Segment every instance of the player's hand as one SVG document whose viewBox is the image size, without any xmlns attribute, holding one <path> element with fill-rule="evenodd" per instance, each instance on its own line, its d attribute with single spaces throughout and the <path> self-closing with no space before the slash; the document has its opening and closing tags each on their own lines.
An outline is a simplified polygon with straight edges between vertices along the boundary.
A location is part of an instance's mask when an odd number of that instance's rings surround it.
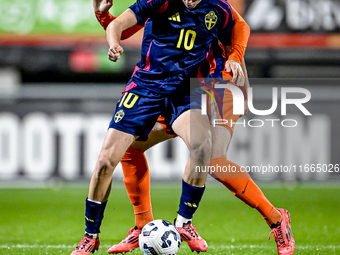
<svg viewBox="0 0 340 255">
<path fill-rule="evenodd" d="M 108 52 L 108 59 L 114 62 L 117 62 L 121 55 L 124 51 L 122 47 L 120 45 L 116 45 L 112 47 L 111 46 Z"/>
<path fill-rule="evenodd" d="M 113 4 L 113 0 L 92 0 L 93 2 L 93 7 L 95 12 L 101 12 L 103 13 L 109 11 L 109 10 L 112 6 Z"/>
<path fill-rule="evenodd" d="M 225 65 L 226 69 L 226 71 L 233 74 L 233 77 L 232 82 L 236 84 L 238 86 L 244 86 L 245 82 L 245 76 L 241 66 L 237 61 L 233 60 L 228 60 Z"/>
</svg>

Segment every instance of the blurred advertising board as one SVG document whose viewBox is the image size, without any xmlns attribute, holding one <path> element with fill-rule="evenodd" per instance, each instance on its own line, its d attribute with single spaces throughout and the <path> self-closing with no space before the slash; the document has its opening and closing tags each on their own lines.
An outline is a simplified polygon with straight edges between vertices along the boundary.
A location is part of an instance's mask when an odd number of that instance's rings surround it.
<svg viewBox="0 0 340 255">
<path fill-rule="evenodd" d="M 0 33 L 11 33 L 20 35 L 27 34 L 96 34 L 104 32 L 96 20 L 93 10 L 92 1 L 84 0 L 76 0 L 72 1 L 64 0 L 28 0 L 24 1 L 14 0 L 0 0 Z M 135 2 L 132 0 L 128 0 L 126 1 L 115 1 L 114 5 L 111 10 L 114 15 L 118 15 Z"/>
<path fill-rule="evenodd" d="M 244 17 L 251 29 L 252 33 L 250 37 L 248 46 L 256 48 L 335 48 L 340 48 L 340 0 L 249 0 L 245 0 L 245 12 Z"/>
<path fill-rule="evenodd" d="M 100 33 L 101 29 L 94 17 L 92 3 L 86 0 L 76 0 L 72 1 L 62 0 L 29 0 L 25 1 L 13 0 L 0 0 L 0 33 L 15 33 L 19 34 L 38 33 L 57 34 L 66 33 L 66 34 L 73 33 L 77 34 L 86 33 Z M 250 26 L 253 32 L 307 32 L 330 33 L 336 33 L 340 32 L 340 0 L 230 0 L 230 3 L 243 15 Z M 119 15 L 135 1 L 133 0 L 115 1 L 111 11 L 112 14 Z"/>
<path fill-rule="evenodd" d="M 229 0 L 230 4 L 242 15 L 251 29 L 251 34 L 248 44 L 248 48 L 327 48 L 340 49 L 340 0 Z"/>
<path fill-rule="evenodd" d="M 65 0 L 29 0 L 25 1 L 13 0 L 0 0 L 0 46 L 12 46 L 55 47 L 62 48 L 82 46 L 87 48 L 92 45 L 107 45 L 105 38 L 105 33 L 103 29 L 97 21 L 92 6 L 92 1 L 82 0 L 69 1 Z M 115 1 L 114 5 L 109 11 L 114 15 L 119 15 L 135 2 L 131 0 L 126 1 Z M 141 40 L 141 33 L 137 33 L 135 39 L 125 41 L 124 45 L 135 47 L 139 47 Z"/>
<path fill-rule="evenodd" d="M 324 33 L 336 33 L 340 32 L 340 0 L 246 0 L 246 11 L 245 18 L 253 32 L 301 32 Z"/>
<path fill-rule="evenodd" d="M 32 180 L 39 181 L 58 179 L 70 181 L 88 180 L 91 175 L 109 123 L 113 114 L 116 102 L 125 86 L 99 85 L 89 85 L 47 86 L 42 84 L 24 87 L 17 91 L 17 96 L 0 99 L 0 181 Z M 298 80 L 255 80 L 250 82 L 253 86 L 253 107 L 247 115 L 239 119 L 235 127 L 234 135 L 228 151 L 228 158 L 246 169 L 255 178 L 261 180 L 314 181 L 340 180 L 339 166 L 340 136 L 337 135 L 340 129 L 340 123 L 338 111 L 340 107 L 340 93 L 339 80 Z M 159 180 L 180 179 L 189 154 L 185 144 L 178 137 L 167 142 L 160 144 L 146 152 L 149 163 L 152 178 Z M 285 101 L 287 114 L 283 114 L 282 95 L 291 100 Z M 114 178 L 123 178 L 120 165 L 114 174 Z M 294 97 L 302 104 L 293 104 Z M 268 110 L 265 115 L 259 115 L 259 112 Z M 307 116 L 304 108 L 312 115 Z M 295 90 L 301 92 L 291 93 Z"/>
<path fill-rule="evenodd" d="M 230 2 L 243 17 L 250 26 L 252 31 L 248 46 L 250 48 L 312 47 L 335 48 L 340 48 L 340 0 L 230 0 Z M 0 0 L 0 45 L 39 45 L 61 46 L 85 44 L 106 44 L 103 31 L 95 18 L 91 1 L 83 0 L 68 1 L 64 0 L 29 0 L 25 1 L 13 0 Z M 111 13 L 118 16 L 135 1 L 129 0 L 124 2 L 115 1 Z M 134 47 L 140 47 L 142 32 L 134 38 L 123 43 Z"/>
</svg>

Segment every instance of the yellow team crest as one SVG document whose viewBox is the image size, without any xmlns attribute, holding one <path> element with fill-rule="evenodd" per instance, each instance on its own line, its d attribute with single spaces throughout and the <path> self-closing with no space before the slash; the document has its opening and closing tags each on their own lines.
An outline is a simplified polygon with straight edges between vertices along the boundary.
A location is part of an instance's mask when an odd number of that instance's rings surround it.
<svg viewBox="0 0 340 255">
<path fill-rule="evenodd" d="M 123 118 L 125 114 L 123 110 L 119 110 L 115 115 L 114 119 L 115 123 L 117 123 Z"/>
<path fill-rule="evenodd" d="M 214 11 L 210 11 L 207 15 L 206 13 L 205 20 L 205 24 L 208 30 L 212 29 L 215 25 L 217 21 L 218 18 Z"/>
</svg>

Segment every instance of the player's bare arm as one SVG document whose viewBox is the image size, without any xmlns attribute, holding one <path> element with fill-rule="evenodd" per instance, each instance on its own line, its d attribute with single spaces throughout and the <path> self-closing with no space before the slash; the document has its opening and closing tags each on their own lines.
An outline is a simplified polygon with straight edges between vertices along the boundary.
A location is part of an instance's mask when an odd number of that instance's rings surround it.
<svg viewBox="0 0 340 255">
<path fill-rule="evenodd" d="M 94 0 L 92 1 L 93 3 L 93 7 L 95 12 L 99 12 L 103 13 L 109 11 L 109 10 L 112 6 L 113 4 L 113 0 Z"/>
<path fill-rule="evenodd" d="M 134 13 L 129 9 L 127 9 L 124 13 L 119 16 L 119 17 L 109 24 L 106 30 L 106 38 L 110 48 L 109 47 L 108 57 L 111 61 L 116 62 L 120 57 L 124 50 L 120 44 L 121 37 L 122 33 L 122 31 L 133 26 L 137 24 L 137 19 Z"/>
</svg>

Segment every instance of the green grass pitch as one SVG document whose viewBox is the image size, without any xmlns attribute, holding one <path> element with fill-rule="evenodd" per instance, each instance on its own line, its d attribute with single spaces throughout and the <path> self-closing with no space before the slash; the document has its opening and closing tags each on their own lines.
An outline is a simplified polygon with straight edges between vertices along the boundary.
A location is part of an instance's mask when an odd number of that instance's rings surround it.
<svg viewBox="0 0 340 255">
<path fill-rule="evenodd" d="M 79 242 L 84 232 L 84 201 L 87 195 L 87 185 L 77 185 L 61 185 L 48 188 L 33 189 L 29 188 L 12 189 L 4 188 L 0 189 L 0 223 L 1 229 L 0 254 L 26 255 L 63 254 L 70 254 L 73 249 Z M 287 208 L 290 212 L 292 217 L 292 228 L 296 243 L 295 254 L 340 254 L 340 184 L 331 185 L 326 183 L 322 185 L 313 184 L 295 185 L 260 185 L 268 198 L 275 206 Z M 255 209 L 251 209 L 236 198 L 221 185 L 209 182 L 199 209 L 194 218 L 194 223 L 202 237 L 206 239 L 209 245 L 206 255 L 229 254 L 277 254 L 274 239 L 268 240 L 269 229 L 260 215 Z M 101 230 L 101 245 L 97 255 L 107 254 L 107 249 L 124 238 L 129 228 L 133 226 L 134 220 L 133 210 L 130 204 L 124 188 L 121 184 L 114 184 Z M 172 184 L 153 184 L 151 189 L 154 217 L 173 221 L 176 215 L 180 193 L 180 181 Z M 178 255 L 192 254 L 186 243 L 183 242 Z M 131 255 L 142 254 L 137 248 Z"/>
</svg>

